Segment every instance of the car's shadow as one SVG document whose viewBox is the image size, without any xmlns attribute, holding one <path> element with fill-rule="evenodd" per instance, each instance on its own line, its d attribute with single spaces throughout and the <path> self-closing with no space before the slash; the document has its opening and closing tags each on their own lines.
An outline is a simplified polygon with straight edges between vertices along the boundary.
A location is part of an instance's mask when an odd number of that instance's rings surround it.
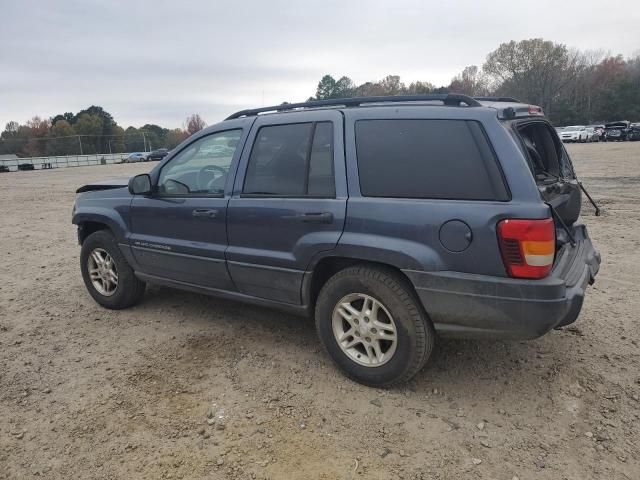
<svg viewBox="0 0 640 480">
<path fill-rule="evenodd" d="M 506 391 L 513 393 L 527 390 L 531 383 L 548 376 L 564 359 L 568 333 L 560 334 L 556 332 L 553 339 L 546 338 L 526 342 L 508 341 L 496 341 L 454 340 L 438 338 L 430 360 L 422 371 L 409 383 L 393 390 L 432 393 L 473 398 L 489 395 L 494 399 Z M 205 330 L 212 327 L 212 321 L 217 326 L 225 329 L 225 341 L 238 341 L 237 349 L 247 348 L 246 332 L 252 332 L 251 339 L 255 347 L 265 352 L 276 352 L 283 349 L 287 349 L 287 356 L 298 359 L 319 356 L 329 362 L 325 353 L 321 351 L 312 319 L 285 313 L 273 309 L 254 306 L 238 302 L 156 286 L 150 286 L 143 302 L 138 308 L 164 312 L 171 311 L 182 323 L 186 322 Z M 343 382 L 351 382 L 344 377 Z M 310 349 L 314 345 L 319 348 Z"/>
</svg>

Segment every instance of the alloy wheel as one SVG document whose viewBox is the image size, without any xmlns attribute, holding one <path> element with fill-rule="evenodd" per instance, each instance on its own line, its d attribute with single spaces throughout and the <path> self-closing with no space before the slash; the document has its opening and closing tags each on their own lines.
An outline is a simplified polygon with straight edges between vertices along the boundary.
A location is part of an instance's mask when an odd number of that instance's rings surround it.
<svg viewBox="0 0 640 480">
<path fill-rule="evenodd" d="M 336 341 L 341 349 L 350 359 L 359 364 L 368 367 L 378 367 L 388 362 L 393 356 L 397 348 L 398 338 L 396 325 L 390 313 L 380 301 L 369 295 L 358 293 L 352 293 L 342 298 L 334 308 L 332 316 L 332 330 Z"/>
<path fill-rule="evenodd" d="M 87 267 L 90 279 L 93 286 L 101 295 L 110 296 L 114 294 L 118 285 L 118 275 L 114 260 L 107 251 L 101 248 L 96 248 L 89 254 L 87 262 Z"/>
</svg>

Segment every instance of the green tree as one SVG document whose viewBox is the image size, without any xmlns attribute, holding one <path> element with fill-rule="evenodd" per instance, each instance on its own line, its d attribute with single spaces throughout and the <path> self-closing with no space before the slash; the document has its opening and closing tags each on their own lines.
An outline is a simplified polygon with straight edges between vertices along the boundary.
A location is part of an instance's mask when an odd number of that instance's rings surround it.
<svg viewBox="0 0 640 480">
<path fill-rule="evenodd" d="M 104 142 L 103 133 L 103 120 L 99 115 L 86 113 L 81 113 L 74 124 L 74 129 L 76 134 L 81 135 L 82 149 L 82 154 L 87 154 L 104 153 L 102 146 Z"/>
<path fill-rule="evenodd" d="M 74 129 L 67 120 L 59 120 L 52 125 L 50 132 L 50 138 L 47 142 L 46 149 L 46 155 L 51 156 L 65 155 L 74 154 L 79 152 L 79 145 L 77 137 L 74 137 L 75 133 Z"/>
<path fill-rule="evenodd" d="M 181 129 L 177 128 L 178 129 L 169 130 L 165 137 L 165 147 L 169 149 L 173 149 L 189 136 L 188 133 Z"/>
<path fill-rule="evenodd" d="M 112 136 L 114 132 L 114 128 L 116 124 L 111 114 L 105 111 L 102 107 L 93 105 L 80 111 L 75 115 L 70 123 L 74 125 L 79 121 L 82 116 L 86 114 L 97 117 L 101 120 L 101 128 L 98 136 L 94 137 L 92 143 L 95 153 L 103 153 L 108 152 L 108 141 Z"/>
</svg>

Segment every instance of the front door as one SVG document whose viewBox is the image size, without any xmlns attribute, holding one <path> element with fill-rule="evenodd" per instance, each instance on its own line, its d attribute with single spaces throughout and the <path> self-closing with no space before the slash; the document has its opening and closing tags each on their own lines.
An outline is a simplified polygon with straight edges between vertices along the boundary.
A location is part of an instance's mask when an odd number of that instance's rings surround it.
<svg viewBox="0 0 640 480">
<path fill-rule="evenodd" d="M 344 227 L 347 198 L 343 143 L 342 114 L 336 111 L 318 111 L 261 116 L 256 120 L 240 162 L 227 217 L 229 245 L 226 256 L 230 273 L 237 288 L 244 294 L 292 304 L 301 304 L 302 278 L 313 257 L 320 252 L 335 248 Z"/>
<path fill-rule="evenodd" d="M 233 129 L 202 136 L 184 148 L 164 165 L 160 171 L 153 195 L 134 197 L 131 206 L 131 229 L 130 244 L 136 261 L 142 273 L 162 278 L 205 287 L 232 290 L 233 285 L 226 269 L 224 252 L 227 247 L 226 217 L 229 195 L 225 195 L 225 186 L 231 187 L 233 180 L 228 178 L 234 158 L 239 152 L 243 133 L 243 129 Z"/>
</svg>

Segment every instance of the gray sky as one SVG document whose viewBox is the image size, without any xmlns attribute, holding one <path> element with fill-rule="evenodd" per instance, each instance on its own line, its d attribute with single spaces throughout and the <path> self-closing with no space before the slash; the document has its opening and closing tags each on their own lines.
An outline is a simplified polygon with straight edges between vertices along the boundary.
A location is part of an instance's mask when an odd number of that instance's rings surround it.
<svg viewBox="0 0 640 480">
<path fill-rule="evenodd" d="M 628 56 L 640 49 L 640 10 L 598 0 L 525 2 L 516 0 L 424 1 L 415 0 L 231 1 L 200 0 L 148 1 L 93 0 L 69 1 L 0 0 L 0 130 L 11 119 L 22 123 L 34 115 L 47 117 L 67 111 L 75 112 L 96 103 L 109 111 L 122 127 L 155 123 L 172 128 L 180 126 L 188 114 L 198 113 L 211 125 L 238 109 L 291 101 L 302 101 L 313 94 L 322 74 L 347 75 L 357 84 L 378 80 L 388 74 L 398 74 L 405 83 L 421 79 L 442 86 L 469 64 L 482 65 L 486 55 L 504 41 L 541 37 L 582 49 L 599 49 Z"/>
</svg>

